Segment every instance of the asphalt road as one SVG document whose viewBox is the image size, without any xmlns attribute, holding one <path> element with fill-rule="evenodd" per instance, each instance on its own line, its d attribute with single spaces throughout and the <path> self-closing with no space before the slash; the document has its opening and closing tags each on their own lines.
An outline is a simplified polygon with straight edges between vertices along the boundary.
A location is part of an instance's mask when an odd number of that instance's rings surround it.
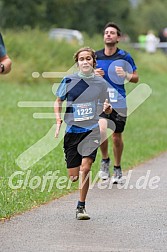
<svg viewBox="0 0 167 252">
<path fill-rule="evenodd" d="M 136 167 L 132 170 L 125 173 L 126 177 L 122 185 L 112 185 L 109 181 L 102 184 L 96 184 L 93 188 L 89 190 L 86 208 L 92 219 L 85 221 L 79 221 L 75 219 L 75 212 L 76 202 L 78 198 L 78 192 L 66 196 L 18 216 L 13 217 L 10 221 L 0 222 L 0 251 L 3 252 L 46 252 L 120 252 L 128 252 L 126 251 L 138 252 L 167 251 L 167 153 L 164 153 L 158 157 Z"/>
</svg>

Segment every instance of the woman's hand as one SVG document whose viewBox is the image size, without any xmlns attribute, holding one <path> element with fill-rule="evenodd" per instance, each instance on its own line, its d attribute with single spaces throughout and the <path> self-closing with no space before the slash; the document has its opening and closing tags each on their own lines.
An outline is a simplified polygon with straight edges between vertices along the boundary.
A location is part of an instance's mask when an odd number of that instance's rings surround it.
<svg viewBox="0 0 167 252">
<path fill-rule="evenodd" d="M 111 114 L 112 112 L 112 107 L 108 101 L 108 99 L 106 99 L 103 105 L 103 112 L 105 112 L 107 114 Z"/>
<path fill-rule="evenodd" d="M 96 68 L 98 69 L 94 69 L 94 72 L 96 76 L 100 76 L 103 77 L 104 76 L 104 72 L 102 68 Z"/>
</svg>

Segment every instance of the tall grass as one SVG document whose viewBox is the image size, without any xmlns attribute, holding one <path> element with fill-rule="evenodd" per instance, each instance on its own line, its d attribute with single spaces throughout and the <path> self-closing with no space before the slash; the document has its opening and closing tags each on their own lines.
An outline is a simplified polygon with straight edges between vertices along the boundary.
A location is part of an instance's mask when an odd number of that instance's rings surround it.
<svg viewBox="0 0 167 252">
<path fill-rule="evenodd" d="M 42 77 L 42 72 L 55 72 L 68 70 L 73 64 L 73 60 L 72 56 L 79 47 L 79 45 L 74 42 L 71 46 L 64 41 L 57 41 L 50 39 L 47 32 L 42 32 L 37 29 L 33 30 L 28 30 L 20 32 L 12 31 L 8 31 L 4 32 L 4 38 L 7 48 L 7 52 L 13 60 L 13 71 L 4 80 L 10 81 L 14 81 L 21 84 L 31 84 L 40 83 L 45 81 Z M 32 79 L 32 72 L 39 72 L 40 78 L 36 79 Z"/>
<path fill-rule="evenodd" d="M 52 91 L 52 84 L 58 80 L 39 78 L 35 79 L 30 75 L 35 71 L 41 73 L 45 71 L 67 71 L 73 64 L 72 54 L 78 49 L 78 45 L 74 44 L 69 45 L 64 42 L 58 43 L 48 40 L 48 34 L 35 30 L 36 31 L 18 32 L 5 31 L 5 40 L 8 52 L 13 61 L 13 68 L 11 73 L 1 78 L 0 121 L 1 127 L 0 136 L 1 142 L 0 146 L 1 150 L 0 155 L 1 159 L 0 168 L 0 218 L 6 218 L 68 193 L 79 188 L 77 183 L 72 186 L 63 188 L 57 186 L 57 179 L 49 189 L 50 180 L 48 180 L 43 191 L 42 188 L 42 182 L 47 174 L 53 174 L 56 170 L 60 171 L 58 177 L 66 176 L 67 175 L 62 146 L 62 142 L 54 149 L 33 165 L 26 170 L 22 170 L 15 162 L 18 156 L 44 136 L 45 136 L 56 121 L 53 119 L 33 119 L 33 112 L 53 112 L 53 108 L 24 108 L 18 107 L 18 101 L 54 101 L 55 97 Z M 129 116 L 124 134 L 125 147 L 122 162 L 122 166 L 124 170 L 129 169 L 167 150 L 166 137 L 167 137 L 166 124 L 167 90 L 166 87 L 166 68 L 167 58 L 159 51 L 154 55 L 150 55 L 134 50 L 126 46 L 133 56 L 138 67 L 138 71 L 140 78 L 140 83 L 146 83 L 152 88 L 152 94 L 133 114 Z M 97 35 L 93 38 L 88 38 L 85 34 L 85 46 L 89 45 L 96 50 L 102 47 L 101 37 Z M 94 177 L 97 174 L 101 157 L 100 151 L 98 151 L 97 158 L 92 169 Z M 13 190 L 9 185 L 9 179 L 14 172 L 22 172 L 13 178 L 13 184 L 19 188 Z M 128 94 L 137 85 L 128 83 L 127 87 Z M 37 177 L 41 179 L 41 182 L 37 188 L 32 189 L 33 185 L 37 184 Z M 112 151 L 112 143 L 110 140 L 110 157 L 113 158 Z"/>
</svg>

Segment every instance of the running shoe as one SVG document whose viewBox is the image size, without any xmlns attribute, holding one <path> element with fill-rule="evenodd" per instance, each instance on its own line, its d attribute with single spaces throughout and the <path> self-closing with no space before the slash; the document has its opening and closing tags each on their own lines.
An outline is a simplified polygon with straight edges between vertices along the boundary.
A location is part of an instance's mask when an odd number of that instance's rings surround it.
<svg viewBox="0 0 167 252">
<path fill-rule="evenodd" d="M 106 162 L 103 160 L 102 159 L 99 173 L 99 178 L 103 180 L 107 180 L 110 176 L 109 165 L 110 167 L 110 158 L 108 162 Z"/>
<path fill-rule="evenodd" d="M 79 220 L 89 220 L 90 218 L 90 217 L 86 212 L 85 207 L 81 206 L 78 206 L 76 210 L 76 219 Z"/>
<path fill-rule="evenodd" d="M 121 167 L 118 168 L 114 167 L 114 174 L 112 180 L 114 185 L 115 184 L 121 183 L 122 179 L 122 172 Z"/>
</svg>

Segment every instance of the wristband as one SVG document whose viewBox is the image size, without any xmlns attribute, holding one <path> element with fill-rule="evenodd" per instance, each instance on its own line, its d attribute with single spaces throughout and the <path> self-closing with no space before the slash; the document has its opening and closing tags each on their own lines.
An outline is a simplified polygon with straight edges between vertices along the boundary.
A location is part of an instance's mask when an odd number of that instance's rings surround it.
<svg viewBox="0 0 167 252">
<path fill-rule="evenodd" d="M 56 122 L 58 124 L 62 124 L 63 120 L 61 119 L 57 119 Z"/>
<path fill-rule="evenodd" d="M 131 77 L 130 78 L 131 74 L 127 72 L 125 72 L 125 79 L 129 81 L 130 81 Z"/>
</svg>

